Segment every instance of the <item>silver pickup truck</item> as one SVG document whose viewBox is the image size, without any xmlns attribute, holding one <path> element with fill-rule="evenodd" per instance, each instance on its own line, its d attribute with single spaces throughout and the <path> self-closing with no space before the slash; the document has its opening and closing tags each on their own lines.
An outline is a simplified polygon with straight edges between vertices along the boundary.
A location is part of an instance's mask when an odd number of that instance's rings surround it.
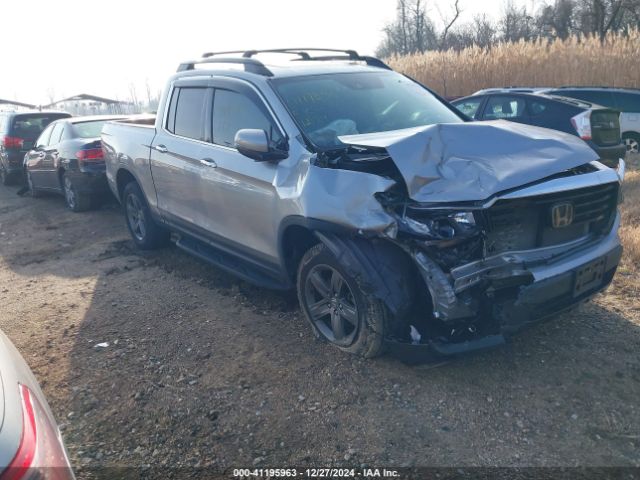
<svg viewBox="0 0 640 480">
<path fill-rule="evenodd" d="M 347 352 L 372 357 L 389 348 L 446 355 L 499 345 L 520 328 L 577 305 L 605 288 L 611 282 L 621 255 L 617 207 L 624 163 L 615 171 L 601 164 L 593 150 L 577 137 L 555 131 L 500 121 L 474 123 L 465 121 L 453 107 L 425 87 L 385 66 L 380 60 L 348 51 L 282 50 L 210 53 L 195 61 L 183 63 L 167 85 L 157 116 L 108 123 L 103 130 L 102 139 L 110 187 L 123 205 L 128 229 L 139 248 L 155 248 L 173 239 L 177 246 L 246 280 L 270 288 L 297 289 L 300 305 L 315 334 Z M 271 58 L 273 64 L 262 63 L 257 57 Z"/>
</svg>

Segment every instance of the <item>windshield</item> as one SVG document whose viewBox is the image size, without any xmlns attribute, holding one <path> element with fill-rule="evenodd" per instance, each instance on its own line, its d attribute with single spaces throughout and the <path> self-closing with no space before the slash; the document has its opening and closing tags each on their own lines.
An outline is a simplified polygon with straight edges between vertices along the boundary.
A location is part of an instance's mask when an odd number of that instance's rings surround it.
<svg viewBox="0 0 640 480">
<path fill-rule="evenodd" d="M 274 86 L 299 127 L 316 147 L 323 149 L 341 146 L 338 136 L 389 131 L 429 125 L 439 123 L 461 123 L 462 119 L 428 91 L 418 84 L 395 72 L 370 72 L 329 74 L 303 77 L 282 78 L 274 80 Z"/>
<path fill-rule="evenodd" d="M 97 121 L 93 121 L 77 123 L 73 125 L 74 137 L 79 138 L 93 138 L 100 137 L 102 128 L 107 120 L 101 120 Z"/>
</svg>

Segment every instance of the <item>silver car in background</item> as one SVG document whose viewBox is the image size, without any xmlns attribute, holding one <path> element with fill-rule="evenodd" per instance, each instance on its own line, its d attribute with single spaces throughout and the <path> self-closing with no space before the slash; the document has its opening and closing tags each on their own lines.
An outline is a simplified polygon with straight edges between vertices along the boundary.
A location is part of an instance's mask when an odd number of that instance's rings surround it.
<svg viewBox="0 0 640 480">
<path fill-rule="evenodd" d="M 57 424 L 36 379 L 24 360 L 8 338 L 0 330 L 0 480 L 44 479 L 67 480 L 75 478 L 71 468 Z"/>
</svg>

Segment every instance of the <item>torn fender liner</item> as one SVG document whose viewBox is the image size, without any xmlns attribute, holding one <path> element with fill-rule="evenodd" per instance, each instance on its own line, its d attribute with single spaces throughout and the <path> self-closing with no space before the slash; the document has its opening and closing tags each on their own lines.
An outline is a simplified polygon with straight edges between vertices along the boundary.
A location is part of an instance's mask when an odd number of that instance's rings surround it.
<svg viewBox="0 0 640 480">
<path fill-rule="evenodd" d="M 411 265 L 404 252 L 392 244 L 383 240 L 371 240 L 363 238 L 355 238 L 343 237 L 327 232 L 316 232 L 317 236 L 329 249 L 348 273 L 359 281 L 361 288 L 368 293 L 372 294 L 383 301 L 393 315 L 400 318 L 406 315 L 413 302 L 415 288 L 412 281 L 412 276 L 410 271 Z"/>
<path fill-rule="evenodd" d="M 499 192 L 522 186 L 589 162 L 598 159 L 598 155 L 579 138 L 562 132 L 500 120 L 490 122 L 472 122 L 456 124 L 440 124 L 397 131 L 345 136 L 339 137 L 343 143 L 357 146 L 385 148 L 394 161 L 407 185 L 409 196 L 416 202 L 451 202 L 484 200 Z"/>
</svg>

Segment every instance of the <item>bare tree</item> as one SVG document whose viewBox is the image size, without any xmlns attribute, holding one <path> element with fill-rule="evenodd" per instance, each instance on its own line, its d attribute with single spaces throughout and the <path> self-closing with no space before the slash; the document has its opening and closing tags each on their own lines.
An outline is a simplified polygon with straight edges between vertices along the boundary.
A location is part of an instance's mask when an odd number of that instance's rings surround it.
<svg viewBox="0 0 640 480">
<path fill-rule="evenodd" d="M 576 0 L 576 22 L 581 33 L 598 35 L 603 42 L 608 32 L 613 31 L 625 31 L 631 28 L 640 28 L 640 0 Z"/>
<path fill-rule="evenodd" d="M 454 11 L 452 16 L 448 21 L 440 11 L 442 20 L 445 25 L 444 29 L 441 36 L 440 46 L 441 50 L 446 44 L 449 31 L 458 19 L 462 12 L 459 6 L 459 0 L 455 0 L 454 7 Z"/>
<path fill-rule="evenodd" d="M 140 109 L 140 103 L 138 99 L 137 92 L 137 90 L 135 85 L 133 82 L 129 84 L 129 90 L 130 100 L 134 109 L 135 113 L 139 113 Z"/>
<path fill-rule="evenodd" d="M 505 6 L 503 15 L 499 21 L 499 25 L 502 36 L 502 40 L 509 42 L 515 42 L 523 39 L 528 40 L 535 36 L 535 24 L 533 16 L 527 10 L 524 6 L 520 8 L 516 7 L 512 0 L 509 0 Z"/>
<path fill-rule="evenodd" d="M 49 102 L 49 105 L 54 103 L 56 100 L 56 92 L 54 87 L 52 86 L 51 86 L 47 88 L 46 92 L 47 98 Z"/>
<path fill-rule="evenodd" d="M 551 38 L 557 37 L 565 39 L 572 34 L 574 29 L 576 4 L 574 0 L 556 0 L 553 5 L 544 5 L 541 9 L 536 19 L 537 30 L 538 35 Z"/>
<path fill-rule="evenodd" d="M 484 14 L 480 15 L 475 15 L 472 26 L 474 43 L 481 48 L 490 47 L 495 42 L 495 38 L 497 31 L 493 22 Z"/>
<path fill-rule="evenodd" d="M 384 37 L 376 52 L 378 56 L 387 57 L 393 55 L 404 55 L 438 48 L 437 37 L 434 26 L 426 12 L 426 0 L 398 0 L 395 21 L 391 22 L 383 29 Z"/>
</svg>

